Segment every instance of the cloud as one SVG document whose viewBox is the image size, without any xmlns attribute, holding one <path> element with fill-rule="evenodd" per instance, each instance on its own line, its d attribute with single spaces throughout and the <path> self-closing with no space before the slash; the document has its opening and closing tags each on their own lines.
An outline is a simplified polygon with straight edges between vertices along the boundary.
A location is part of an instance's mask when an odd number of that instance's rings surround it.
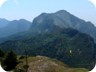
<svg viewBox="0 0 96 72">
<path fill-rule="evenodd" d="M 0 0 L 0 8 L 4 3 L 8 0 Z"/>
<path fill-rule="evenodd" d="M 96 7 L 96 0 L 89 0 L 92 4 Z"/>
</svg>

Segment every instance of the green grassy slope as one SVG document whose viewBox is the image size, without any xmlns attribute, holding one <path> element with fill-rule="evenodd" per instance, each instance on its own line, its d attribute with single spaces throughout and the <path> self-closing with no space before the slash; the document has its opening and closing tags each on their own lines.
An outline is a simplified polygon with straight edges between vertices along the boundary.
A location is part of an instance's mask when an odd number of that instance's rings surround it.
<svg viewBox="0 0 96 72">
<path fill-rule="evenodd" d="M 28 66 L 29 64 L 28 72 L 88 72 L 88 70 L 83 68 L 71 68 L 65 64 L 61 62 L 47 57 L 41 56 L 37 56 L 35 57 L 28 57 Z M 17 69 L 22 71 L 20 72 L 24 72 L 25 68 L 24 69 L 24 65 L 26 65 L 26 59 L 25 58 L 21 59 L 20 60 L 21 64 L 20 62 L 16 67 L 15 72 L 16 70 Z M 18 70 L 18 72 L 19 72 L 19 71 Z"/>
</svg>

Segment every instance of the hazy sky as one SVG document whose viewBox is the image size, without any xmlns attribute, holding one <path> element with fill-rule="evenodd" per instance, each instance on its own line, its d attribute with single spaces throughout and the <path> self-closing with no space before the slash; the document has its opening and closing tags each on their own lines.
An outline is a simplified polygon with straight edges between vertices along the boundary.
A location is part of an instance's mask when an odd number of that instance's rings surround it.
<svg viewBox="0 0 96 72">
<path fill-rule="evenodd" d="M 78 17 L 87 21 L 90 21 L 96 25 L 96 9 L 94 5 L 90 2 L 87 0 L 4 0 L 6 1 L 0 8 L 0 18 L 5 18 L 9 20 L 19 19 L 23 18 L 26 19 L 30 21 L 34 20 L 32 19 L 34 18 L 43 12 L 52 13 L 50 12 L 55 12 L 59 10 L 66 10 L 72 14 Z M 3 0 L 0 0 L 1 1 Z"/>
</svg>

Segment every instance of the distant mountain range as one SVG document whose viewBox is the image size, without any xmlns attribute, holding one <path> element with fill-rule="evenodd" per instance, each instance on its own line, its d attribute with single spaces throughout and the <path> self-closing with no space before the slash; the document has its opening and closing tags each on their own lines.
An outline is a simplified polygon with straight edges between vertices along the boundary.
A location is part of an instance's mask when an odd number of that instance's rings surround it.
<svg viewBox="0 0 96 72">
<path fill-rule="evenodd" d="M 5 19 L 0 19 L 0 28 L 4 27 L 8 25 L 9 21 Z"/>
<path fill-rule="evenodd" d="M 89 35 L 93 38 L 94 38 L 95 43 L 96 41 L 96 28 L 91 22 L 87 22 L 75 16 L 64 10 L 60 10 L 60 11 L 55 12 L 57 13 L 43 13 L 41 14 L 32 21 L 34 22 L 30 22 L 28 21 L 23 19 L 19 20 L 9 21 L 5 19 L 0 19 L 0 38 L 11 36 L 13 35 L 14 37 L 14 35 L 18 36 L 19 35 L 19 32 L 23 32 L 21 33 L 20 34 L 24 34 L 24 31 L 27 31 L 28 30 L 35 33 L 35 32 L 39 33 L 43 31 L 48 31 L 48 29 L 49 27 L 49 32 L 50 30 L 49 26 L 50 27 L 52 27 L 52 25 L 54 25 L 60 28 L 70 28 L 75 29 L 83 33 L 85 33 Z M 30 30 L 29 29 L 30 27 Z"/>
<path fill-rule="evenodd" d="M 14 34 L 16 34 L 20 32 L 23 32 L 29 29 L 31 25 L 31 21 L 30 23 L 29 21 L 22 19 L 18 20 L 10 21 L 5 20 L 1 20 L 0 23 L 1 24 L 2 24 L 6 25 L 1 28 L 0 29 L 0 38 L 4 38 L 10 36 Z"/>
<path fill-rule="evenodd" d="M 55 13 L 51 13 L 49 14 L 47 13 L 43 13 L 39 15 L 39 16 L 34 19 L 32 23 L 28 21 L 24 20 L 21 20 L 17 21 L 17 20 L 9 22 L 9 23 L 6 27 L 1 29 L 0 32 L 1 37 L 6 37 L 1 39 L 0 40 L 1 41 L 0 48 L 6 52 L 7 51 L 11 49 L 18 54 L 23 54 L 24 56 L 25 49 L 27 50 L 28 54 L 29 55 L 33 56 L 38 55 L 46 56 L 60 60 L 64 62 L 70 66 L 75 67 L 83 67 L 88 69 L 91 70 L 94 66 L 96 51 L 96 43 L 95 45 L 96 39 L 96 27 L 90 22 L 85 22 L 84 20 L 80 19 L 64 10 L 61 10 Z M 94 41 L 95 39 L 95 43 Z"/>
</svg>

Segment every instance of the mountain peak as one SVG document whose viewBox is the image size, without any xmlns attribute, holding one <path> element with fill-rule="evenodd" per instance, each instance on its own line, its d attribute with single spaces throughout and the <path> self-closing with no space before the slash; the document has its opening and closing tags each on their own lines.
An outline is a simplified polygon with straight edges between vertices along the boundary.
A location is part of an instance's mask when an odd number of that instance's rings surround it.
<svg viewBox="0 0 96 72">
<path fill-rule="evenodd" d="M 46 15 L 48 13 L 43 12 L 45 13 L 40 14 L 42 15 Z"/>
<path fill-rule="evenodd" d="M 0 18 L 0 28 L 4 27 L 8 25 L 9 21 L 3 18 Z"/>
<path fill-rule="evenodd" d="M 58 10 L 60 11 L 56 11 L 59 12 L 68 12 L 65 10 Z"/>
<path fill-rule="evenodd" d="M 0 18 L 0 21 L 3 20 L 9 21 L 3 18 Z"/>
<path fill-rule="evenodd" d="M 55 13 L 56 14 L 69 14 L 67 15 L 71 14 L 65 10 L 60 10 Z"/>
</svg>

